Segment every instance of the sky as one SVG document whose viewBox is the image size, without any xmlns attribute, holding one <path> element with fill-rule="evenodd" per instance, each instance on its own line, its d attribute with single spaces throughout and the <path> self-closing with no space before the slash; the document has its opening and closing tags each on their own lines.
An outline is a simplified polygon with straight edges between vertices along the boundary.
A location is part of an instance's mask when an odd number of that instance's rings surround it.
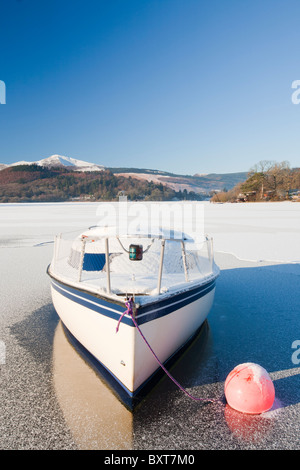
<svg viewBox="0 0 300 470">
<path fill-rule="evenodd" d="M 10 0 L 0 0 L 0 107 L 0 163 L 11 163 L 22 160 L 35 161 L 56 154 L 67 156 L 110 167 L 132 167 L 157 169 L 179 174 L 226 173 L 246 171 L 261 160 L 288 161 L 292 167 L 300 166 L 300 105 L 293 101 L 293 82 L 300 79 L 300 4 L 298 0 Z"/>
</svg>

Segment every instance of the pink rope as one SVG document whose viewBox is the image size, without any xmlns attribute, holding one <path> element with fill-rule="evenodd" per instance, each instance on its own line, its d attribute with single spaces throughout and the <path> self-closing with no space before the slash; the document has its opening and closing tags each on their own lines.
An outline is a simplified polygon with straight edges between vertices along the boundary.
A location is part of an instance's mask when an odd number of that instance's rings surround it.
<svg viewBox="0 0 300 470">
<path fill-rule="evenodd" d="M 118 332 L 119 328 L 119 326 L 124 316 L 124 315 L 129 313 L 129 307 L 128 310 L 124 312 L 123 313 L 119 319 L 116 329 L 116 333 Z M 127 302 L 126 305 L 127 307 Z"/>
<path fill-rule="evenodd" d="M 125 314 L 129 314 L 135 326 L 139 332 L 142 338 L 148 347 L 160 366 L 171 380 L 188 396 L 192 399 L 196 401 L 215 402 L 219 401 L 219 400 L 204 398 L 198 398 L 193 396 L 177 382 L 177 380 L 172 376 L 161 362 L 146 339 L 141 330 L 134 317 L 132 308 L 133 302 L 132 298 L 131 298 L 124 304 L 127 306 L 127 310 L 124 312 L 120 318 L 118 323 L 116 332 L 118 332 L 120 322 Z"/>
</svg>

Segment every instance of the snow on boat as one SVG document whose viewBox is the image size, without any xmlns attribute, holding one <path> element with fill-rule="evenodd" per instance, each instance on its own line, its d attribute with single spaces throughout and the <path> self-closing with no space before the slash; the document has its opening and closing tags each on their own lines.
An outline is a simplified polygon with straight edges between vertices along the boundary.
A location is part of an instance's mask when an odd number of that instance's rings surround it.
<svg viewBox="0 0 300 470">
<path fill-rule="evenodd" d="M 219 274 L 219 270 L 213 259 L 212 238 L 195 239 L 184 233 L 158 229 L 148 233 L 139 230 L 131 234 L 119 234 L 114 227 L 97 227 L 92 227 L 71 240 L 62 235 L 55 237 L 54 255 L 48 270 L 51 280 L 51 291 L 54 306 L 63 324 L 72 335 L 91 356 L 96 363 L 101 365 L 116 391 L 121 390 L 132 404 L 160 368 L 159 361 L 164 364 L 195 336 L 206 319 L 213 302 L 216 280 Z"/>
</svg>

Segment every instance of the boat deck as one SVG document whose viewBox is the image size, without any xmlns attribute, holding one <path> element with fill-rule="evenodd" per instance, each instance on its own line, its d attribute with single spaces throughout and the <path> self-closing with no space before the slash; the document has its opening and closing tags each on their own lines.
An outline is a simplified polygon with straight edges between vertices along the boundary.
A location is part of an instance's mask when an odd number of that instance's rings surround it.
<svg viewBox="0 0 300 470">
<path fill-rule="evenodd" d="M 205 284 L 216 276 L 217 270 L 201 277 L 195 275 L 190 277 L 188 283 L 185 279 L 183 273 L 170 273 L 162 279 L 160 294 L 158 294 L 157 288 L 157 277 L 154 275 L 138 275 L 134 277 L 116 273 L 110 273 L 111 291 L 109 296 L 107 290 L 107 278 L 105 272 L 93 271 L 83 271 L 80 282 L 76 277 L 77 271 L 69 267 L 67 276 L 66 269 L 63 269 L 64 275 L 60 275 L 61 270 L 56 270 L 49 273 L 62 282 L 92 293 L 102 295 L 117 300 L 121 300 L 121 298 L 133 295 L 140 304 L 146 304 L 154 301 L 158 295 L 161 299 L 177 293 L 191 289 L 196 286 Z"/>
</svg>

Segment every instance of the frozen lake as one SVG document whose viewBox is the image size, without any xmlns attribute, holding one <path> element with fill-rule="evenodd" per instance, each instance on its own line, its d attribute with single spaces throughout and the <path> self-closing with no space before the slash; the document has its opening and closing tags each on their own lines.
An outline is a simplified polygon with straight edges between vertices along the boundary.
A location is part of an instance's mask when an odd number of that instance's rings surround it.
<svg viewBox="0 0 300 470">
<path fill-rule="evenodd" d="M 300 340 L 299 321 L 300 297 L 300 203 L 283 203 L 221 204 L 199 203 L 204 211 L 204 231 L 214 237 L 215 259 L 222 271 L 217 283 L 214 306 L 208 317 L 208 323 L 198 338 L 172 369 L 172 375 L 194 396 L 216 398 L 222 396 L 225 377 L 238 363 L 255 362 L 266 368 L 274 382 L 276 397 L 273 409 L 259 416 L 242 415 L 224 404 L 206 404 L 190 401 L 166 376 L 132 414 L 124 408 L 93 370 L 69 343 L 52 305 L 46 269 L 51 260 L 54 234 L 94 226 L 99 220 L 99 203 L 31 204 L 0 204 L 1 309 L 0 314 L 0 449 L 124 449 L 143 450 L 254 449 L 300 449 Z"/>
</svg>

